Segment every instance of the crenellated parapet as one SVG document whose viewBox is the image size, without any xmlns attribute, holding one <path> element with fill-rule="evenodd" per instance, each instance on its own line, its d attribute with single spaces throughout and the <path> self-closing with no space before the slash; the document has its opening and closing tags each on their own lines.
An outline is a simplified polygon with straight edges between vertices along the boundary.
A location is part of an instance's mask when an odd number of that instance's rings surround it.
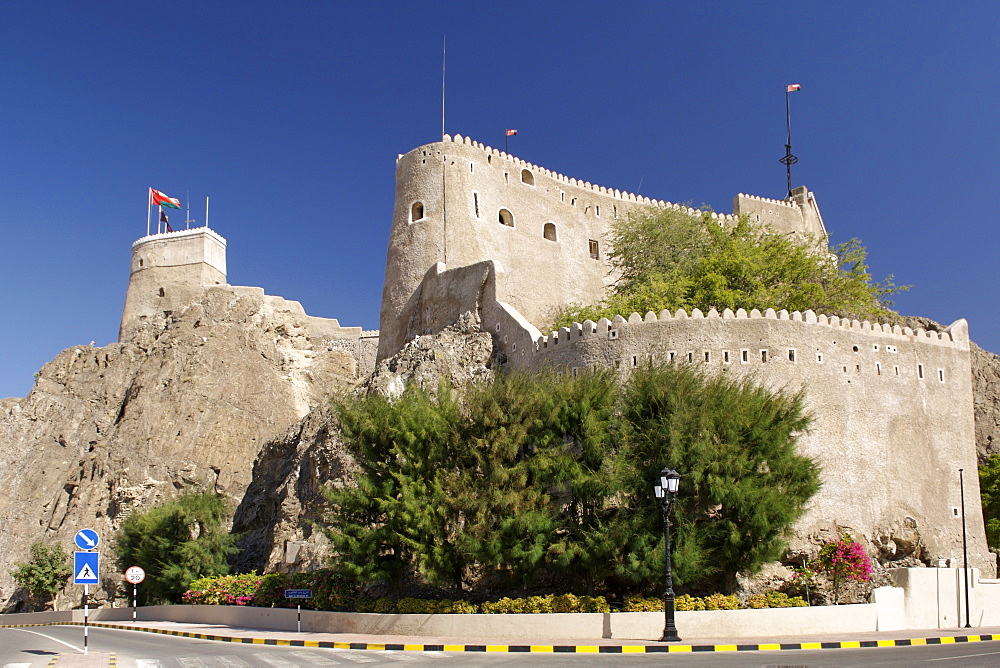
<svg viewBox="0 0 1000 668">
<path fill-rule="evenodd" d="M 942 331 L 928 330 L 846 318 L 817 314 L 810 309 L 804 312 L 768 309 L 764 311 L 753 309 L 749 312 L 742 308 L 734 311 L 726 307 L 721 313 L 713 307 L 706 313 L 696 308 L 689 313 L 684 309 L 678 309 L 673 314 L 668 310 L 662 310 L 657 314 L 649 310 L 644 316 L 634 311 L 628 318 L 618 315 L 611 319 L 603 318 L 596 322 L 589 320 L 551 331 L 548 335 L 538 337 L 534 347 L 535 351 L 543 351 L 549 347 L 590 336 L 608 336 L 613 339 L 617 337 L 617 327 L 632 326 L 658 322 L 710 320 L 754 320 L 759 319 L 798 322 L 850 333 L 872 334 L 901 341 L 949 346 L 964 350 L 970 349 L 967 324 L 963 318 Z"/>
</svg>

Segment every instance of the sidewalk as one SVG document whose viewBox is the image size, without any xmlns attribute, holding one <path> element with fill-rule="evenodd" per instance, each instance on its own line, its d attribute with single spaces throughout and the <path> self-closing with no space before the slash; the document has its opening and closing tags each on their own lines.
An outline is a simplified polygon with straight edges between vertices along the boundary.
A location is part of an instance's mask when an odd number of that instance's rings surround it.
<svg viewBox="0 0 1000 668">
<path fill-rule="evenodd" d="M 480 652 L 652 653 L 657 652 L 758 651 L 900 646 L 1000 640 L 1000 627 L 916 630 L 844 634 L 823 634 L 812 636 L 781 636 L 765 638 L 740 638 L 738 643 L 728 638 L 685 638 L 681 628 L 682 641 L 678 643 L 665 643 L 653 641 L 599 638 L 584 640 L 576 639 L 528 638 L 514 642 L 481 637 L 449 638 L 434 638 L 411 636 L 374 636 L 370 635 L 279 631 L 205 624 L 130 621 L 113 623 L 92 623 L 90 626 L 150 632 L 226 642 L 367 650 Z"/>
</svg>

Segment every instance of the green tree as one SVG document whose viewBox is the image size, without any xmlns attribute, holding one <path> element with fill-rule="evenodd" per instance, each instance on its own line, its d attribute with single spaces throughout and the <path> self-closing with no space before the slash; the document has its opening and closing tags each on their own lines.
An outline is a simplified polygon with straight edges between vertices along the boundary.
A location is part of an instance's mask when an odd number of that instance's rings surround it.
<svg viewBox="0 0 1000 668">
<path fill-rule="evenodd" d="M 26 589 L 31 597 L 39 599 L 43 605 L 51 600 L 54 609 L 54 598 L 65 586 L 72 572 L 69 562 L 69 557 L 60 545 L 47 545 L 41 542 L 31 544 L 30 551 L 31 557 L 28 562 L 16 563 L 10 574 L 18 584 Z"/>
<path fill-rule="evenodd" d="M 676 525 L 675 578 L 678 585 L 697 591 L 732 590 L 737 572 L 757 572 L 763 564 L 781 557 L 787 532 L 820 486 L 819 469 L 813 460 L 796 452 L 796 442 L 810 423 L 801 394 L 776 393 L 747 381 L 735 381 L 723 376 L 706 377 L 684 364 L 636 368 L 627 383 L 621 409 L 623 456 L 632 469 L 626 488 L 634 492 L 631 537 L 618 567 L 620 576 L 636 583 L 650 582 L 663 568 L 662 519 L 657 509 L 642 500 L 649 496 L 653 478 L 664 465 L 682 473 L 681 490 L 675 502 L 673 520 Z M 641 556 L 647 551 L 656 554 L 652 561 Z"/>
<path fill-rule="evenodd" d="M 435 396 L 411 387 L 395 403 L 381 397 L 347 398 L 338 407 L 345 439 L 361 468 L 356 486 L 331 490 L 330 538 L 338 552 L 338 568 L 364 581 L 387 580 L 398 585 L 413 570 L 432 583 L 461 587 L 485 572 L 492 583 L 509 587 L 542 584 L 575 591 L 655 589 L 664 569 L 661 518 L 651 495 L 651 477 L 666 464 L 684 472 L 684 488 L 677 505 L 678 531 L 675 558 L 678 581 L 695 590 L 732 585 L 736 571 L 753 571 L 782 554 L 784 533 L 819 486 L 816 464 L 794 452 L 795 440 L 808 424 L 800 396 L 776 395 L 751 384 L 704 378 L 685 365 L 636 369 L 622 389 L 610 372 L 580 374 L 500 374 L 493 383 L 472 387 L 460 403 L 453 391 L 442 387 Z"/>
<path fill-rule="evenodd" d="M 612 226 L 608 258 L 618 278 L 606 298 L 596 305 L 571 305 L 558 315 L 555 328 L 590 319 L 669 309 L 763 309 L 812 310 L 822 313 L 868 319 L 892 317 L 890 295 L 907 287 L 894 286 L 891 276 L 879 283 L 873 282 L 866 263 L 866 250 L 856 238 L 836 247 L 832 255 L 821 250 L 811 239 L 801 242 L 787 235 L 770 233 L 755 226 L 744 216 L 734 225 L 724 225 L 707 213 L 700 218 L 675 209 L 655 210 L 619 219 Z"/>
<path fill-rule="evenodd" d="M 115 538 L 118 567 L 123 570 L 131 566 L 140 566 L 147 572 L 146 581 L 137 589 L 142 604 L 179 602 L 190 582 L 199 578 L 230 573 L 227 558 L 239 550 L 234 545 L 236 537 L 226 532 L 225 523 L 228 517 L 228 507 L 225 498 L 212 492 L 188 492 L 147 511 L 134 513 L 125 520 Z"/>
<path fill-rule="evenodd" d="M 1000 552 L 1000 455 L 994 453 L 985 464 L 979 466 L 980 488 L 983 512 L 986 528 L 986 536 L 990 550 L 994 552 Z"/>
</svg>

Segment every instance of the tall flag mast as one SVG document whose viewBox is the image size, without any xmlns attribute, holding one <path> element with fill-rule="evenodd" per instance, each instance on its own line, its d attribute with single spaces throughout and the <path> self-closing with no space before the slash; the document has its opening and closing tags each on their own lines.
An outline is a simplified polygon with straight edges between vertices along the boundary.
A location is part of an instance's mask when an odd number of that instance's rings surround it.
<svg viewBox="0 0 1000 668">
<path fill-rule="evenodd" d="M 800 90 L 801 84 L 791 84 L 786 86 L 786 91 L 785 95 L 786 99 L 786 142 L 785 146 L 786 150 L 786 154 L 778 161 L 786 166 L 787 179 L 788 197 L 790 199 L 792 194 L 791 166 L 797 162 L 798 158 L 791 153 L 790 126 L 790 118 L 789 93 Z"/>
<path fill-rule="evenodd" d="M 506 129 L 505 136 L 505 152 L 509 152 L 508 143 L 510 136 L 516 136 L 518 132 L 516 129 Z"/>
</svg>

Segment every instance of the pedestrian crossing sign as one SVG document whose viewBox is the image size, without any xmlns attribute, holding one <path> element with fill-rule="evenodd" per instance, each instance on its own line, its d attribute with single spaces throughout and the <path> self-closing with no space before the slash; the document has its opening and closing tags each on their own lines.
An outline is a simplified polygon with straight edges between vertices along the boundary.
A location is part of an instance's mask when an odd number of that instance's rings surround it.
<svg viewBox="0 0 1000 668">
<path fill-rule="evenodd" d="M 99 552 L 86 552 L 78 551 L 74 553 L 74 584 L 99 584 Z"/>
</svg>

